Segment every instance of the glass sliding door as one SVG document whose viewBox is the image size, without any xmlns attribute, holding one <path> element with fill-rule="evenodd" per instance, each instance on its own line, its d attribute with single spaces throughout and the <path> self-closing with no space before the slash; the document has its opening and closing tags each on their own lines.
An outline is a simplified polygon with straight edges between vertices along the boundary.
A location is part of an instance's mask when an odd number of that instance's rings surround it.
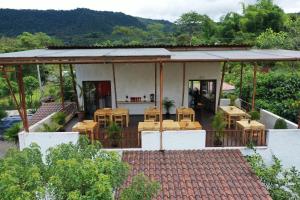
<svg viewBox="0 0 300 200">
<path fill-rule="evenodd" d="M 100 108 L 110 107 L 112 106 L 111 87 L 111 82 L 109 81 L 84 81 L 83 84 L 83 89 L 84 101 L 85 111 L 87 115 L 87 116 L 92 117 L 95 111 Z"/>
</svg>

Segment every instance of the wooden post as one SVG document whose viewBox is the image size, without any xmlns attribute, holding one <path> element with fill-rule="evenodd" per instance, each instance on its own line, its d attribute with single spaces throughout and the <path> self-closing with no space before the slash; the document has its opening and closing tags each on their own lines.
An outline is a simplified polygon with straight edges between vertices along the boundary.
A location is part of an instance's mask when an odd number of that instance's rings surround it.
<svg viewBox="0 0 300 200">
<path fill-rule="evenodd" d="M 27 115 L 26 105 L 26 101 L 24 88 L 23 77 L 22 69 L 22 65 L 19 65 L 18 67 L 17 78 L 18 82 L 19 90 L 21 101 L 20 103 L 22 111 L 23 119 L 23 125 L 25 132 L 29 132 L 29 127 Z"/>
<path fill-rule="evenodd" d="M 258 69 L 257 63 L 254 63 L 253 76 L 253 86 L 252 101 L 252 111 L 256 110 L 255 109 L 255 105 L 256 89 L 256 83 L 257 75 L 256 77 L 257 73 L 257 67 Z"/>
<path fill-rule="evenodd" d="M 219 107 L 220 105 L 220 100 L 222 95 L 222 91 L 224 79 L 226 68 L 227 62 L 224 62 L 222 71 L 222 75 L 221 80 L 219 93 L 218 104 Z"/>
<path fill-rule="evenodd" d="M 163 64 L 164 63 L 160 62 L 160 150 L 163 150 L 163 142 L 162 140 L 163 128 L 162 124 L 163 120 Z"/>
<path fill-rule="evenodd" d="M 59 67 L 60 77 L 60 86 L 61 100 L 62 109 L 64 110 L 65 109 L 64 100 L 64 82 L 63 77 L 62 66 L 60 63 Z"/>
<path fill-rule="evenodd" d="M 115 67 L 114 63 L 112 63 L 112 67 L 113 77 L 114 88 L 115 100 L 115 105 L 117 109 L 118 107 L 117 97 L 116 84 L 115 71 Z"/>
<path fill-rule="evenodd" d="M 242 93 L 243 79 L 243 75 L 244 63 L 241 63 L 240 76 L 240 89 L 239 94 L 240 100 L 242 97 Z"/>
<path fill-rule="evenodd" d="M 79 103 L 78 96 L 76 83 L 73 69 L 73 65 L 71 63 L 70 68 L 70 72 L 72 80 L 74 93 L 75 93 L 75 100 L 78 112 L 80 110 L 79 105 Z"/>
<path fill-rule="evenodd" d="M 186 64 L 184 61 L 183 66 L 183 80 L 182 85 L 183 83 L 182 88 L 182 101 L 181 106 L 184 106 L 184 102 L 185 92 L 185 78 L 186 68 Z"/>
<path fill-rule="evenodd" d="M 155 63 L 155 71 L 154 69 L 155 73 L 154 71 L 155 75 L 155 89 L 154 98 L 155 106 L 157 106 L 157 63 Z"/>
<path fill-rule="evenodd" d="M 37 64 L 37 68 L 38 78 L 39 84 L 41 95 L 42 98 L 43 96 L 43 92 L 44 94 L 43 90 L 42 83 L 41 79 L 40 68 L 39 64 Z"/>
</svg>

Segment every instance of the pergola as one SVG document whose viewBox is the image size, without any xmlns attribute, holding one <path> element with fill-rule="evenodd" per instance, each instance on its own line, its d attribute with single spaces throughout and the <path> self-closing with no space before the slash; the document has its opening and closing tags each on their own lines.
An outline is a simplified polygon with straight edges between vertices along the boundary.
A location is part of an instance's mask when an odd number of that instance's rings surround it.
<svg viewBox="0 0 300 200">
<path fill-rule="evenodd" d="M 215 47 L 214 48 L 208 47 L 204 48 L 198 47 L 186 47 L 146 48 L 99 48 L 95 47 L 85 48 L 74 48 L 58 47 L 56 48 L 31 50 L 18 52 L 0 54 L 0 70 L 7 82 L 9 89 L 21 117 L 25 131 L 29 133 L 29 128 L 26 110 L 26 106 L 23 82 L 22 68 L 26 65 L 35 64 L 58 64 L 60 68 L 60 79 L 62 102 L 62 107 L 64 108 L 62 67 L 62 64 L 69 64 L 70 66 L 74 89 L 76 92 L 76 85 L 73 72 L 72 64 L 111 64 L 114 72 L 114 64 L 119 63 L 154 63 L 159 65 L 160 79 L 160 97 L 159 101 L 160 107 L 160 132 L 162 132 L 162 121 L 163 75 L 163 69 L 164 63 L 173 62 L 183 63 L 183 77 L 185 72 L 185 63 L 192 62 L 223 62 L 220 95 L 221 96 L 223 82 L 227 64 L 231 62 L 251 63 L 253 66 L 253 84 L 252 109 L 255 109 L 256 82 L 256 75 L 259 62 L 270 61 L 299 61 L 300 57 L 300 51 L 282 50 L 261 50 L 237 47 L 233 48 Z M 20 103 L 18 103 L 8 78 L 7 73 L 13 71 L 7 66 L 17 66 L 17 75 L 20 97 Z M 240 84 L 242 84 L 243 72 L 243 63 L 241 66 L 241 80 Z M 220 96 L 218 102 L 220 104 Z"/>
</svg>

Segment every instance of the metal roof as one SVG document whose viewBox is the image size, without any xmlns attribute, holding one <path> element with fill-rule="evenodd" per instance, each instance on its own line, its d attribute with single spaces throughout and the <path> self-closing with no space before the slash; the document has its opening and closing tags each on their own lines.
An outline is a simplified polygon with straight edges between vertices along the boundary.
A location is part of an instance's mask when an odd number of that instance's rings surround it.
<svg viewBox="0 0 300 200">
<path fill-rule="evenodd" d="M 107 48 L 101 49 L 40 49 L 0 54 L 0 64 L 15 64 L 46 63 L 66 64 L 77 63 L 102 63 L 125 62 L 157 62 L 161 61 L 168 62 L 191 62 L 195 61 L 202 62 L 222 62 L 227 61 L 231 62 L 238 61 L 296 61 L 300 59 L 300 51 L 284 50 L 280 49 L 276 50 L 275 49 L 267 50 L 249 49 L 223 50 L 187 50 L 173 51 L 162 48 Z"/>
</svg>

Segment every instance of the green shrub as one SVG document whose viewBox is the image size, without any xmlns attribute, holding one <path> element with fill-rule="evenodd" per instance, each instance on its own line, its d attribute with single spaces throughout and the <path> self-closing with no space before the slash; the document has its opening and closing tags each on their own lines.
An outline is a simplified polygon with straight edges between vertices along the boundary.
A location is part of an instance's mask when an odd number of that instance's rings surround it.
<svg viewBox="0 0 300 200">
<path fill-rule="evenodd" d="M 139 174 L 135 177 L 134 177 L 131 185 L 123 190 L 121 193 L 120 198 L 122 200 L 152 200 L 157 194 L 160 188 L 160 184 L 158 182 L 149 180 L 150 179 L 143 174 Z"/>
<path fill-rule="evenodd" d="M 250 117 L 251 115 L 251 120 L 259 120 L 260 118 L 260 112 L 256 111 L 252 111 L 250 112 L 249 113 Z"/>
<path fill-rule="evenodd" d="M 274 129 L 287 129 L 287 124 L 285 120 L 280 118 L 276 120 L 274 127 Z"/>
<path fill-rule="evenodd" d="M 238 97 L 234 95 L 230 95 L 229 97 L 230 101 L 230 106 L 235 106 L 235 102 L 237 98 Z"/>
<path fill-rule="evenodd" d="M 66 121 L 66 114 L 63 112 L 58 112 L 52 116 L 52 121 L 58 124 L 59 125 L 64 125 Z"/>
<path fill-rule="evenodd" d="M 39 130 L 39 131 L 44 132 L 56 132 L 58 131 L 63 127 L 61 126 L 56 123 L 52 122 L 53 123 L 47 124 L 46 123 L 42 125 L 42 126 Z"/>
<path fill-rule="evenodd" d="M 224 134 L 224 130 L 227 124 L 226 123 L 223 116 L 224 116 L 223 112 L 219 111 L 215 114 L 215 115 L 212 122 L 212 127 L 215 132 L 216 132 L 215 137 L 215 142 L 216 144 L 220 144 Z"/>
<path fill-rule="evenodd" d="M 0 122 L 3 118 L 7 117 L 7 112 L 6 111 L 1 109 L 0 112 Z"/>
<path fill-rule="evenodd" d="M 21 124 L 19 123 L 17 123 L 13 125 L 9 128 L 5 130 L 4 135 L 4 139 L 7 141 L 15 141 L 13 142 L 18 143 L 18 134 L 21 130 Z"/>
</svg>

